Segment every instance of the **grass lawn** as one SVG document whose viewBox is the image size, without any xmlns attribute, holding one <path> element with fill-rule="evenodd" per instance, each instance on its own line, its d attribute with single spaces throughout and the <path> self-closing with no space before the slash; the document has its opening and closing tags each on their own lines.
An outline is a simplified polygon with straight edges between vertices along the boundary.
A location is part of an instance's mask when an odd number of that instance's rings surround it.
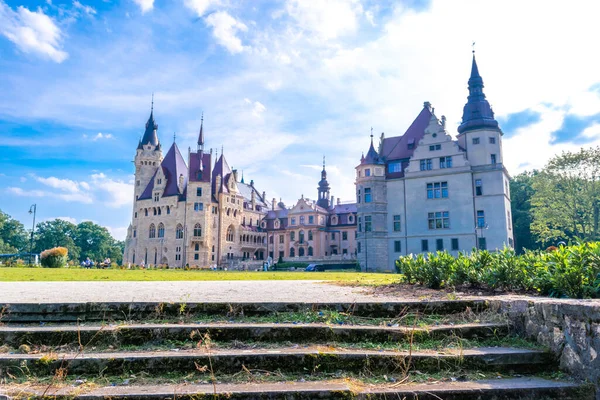
<svg viewBox="0 0 600 400">
<path fill-rule="evenodd" d="M 0 268 L 0 281 L 209 281 L 232 280 L 320 280 L 337 281 L 367 285 L 374 285 L 391 283 L 399 281 L 399 275 L 395 274 L 347 272 L 342 271 L 334 272 L 292 272 L 220 271 L 195 271 L 173 270 L 123 270 L 111 269 L 107 270 L 68 268 L 55 269 L 37 268 Z"/>
</svg>

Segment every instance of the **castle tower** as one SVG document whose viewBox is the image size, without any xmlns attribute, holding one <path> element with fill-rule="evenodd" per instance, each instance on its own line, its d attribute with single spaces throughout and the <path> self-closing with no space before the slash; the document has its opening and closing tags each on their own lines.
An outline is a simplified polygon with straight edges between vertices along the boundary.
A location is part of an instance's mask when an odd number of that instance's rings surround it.
<svg viewBox="0 0 600 400">
<path fill-rule="evenodd" d="M 135 168 L 135 183 L 134 198 L 136 202 L 152 178 L 163 158 L 161 147 L 157 134 L 158 125 L 155 122 L 153 114 L 153 100 L 152 102 L 151 113 L 145 127 L 145 131 L 143 137 L 139 142 L 134 160 Z"/>
<path fill-rule="evenodd" d="M 502 139 L 503 134 L 494 117 L 494 113 L 483 91 L 484 86 L 475 57 L 473 52 L 471 72 L 468 84 L 469 95 L 463 111 L 462 123 L 458 128 L 459 135 L 457 137 L 459 145 L 466 150 L 468 160 L 472 168 L 474 203 L 474 228 L 476 235 L 477 249 L 494 249 L 514 245 L 513 240 L 512 222 L 509 187 L 509 175 L 503 164 Z"/>
<path fill-rule="evenodd" d="M 317 205 L 325 209 L 329 209 L 330 186 L 327 180 L 327 175 L 325 167 L 325 155 L 323 158 L 323 168 L 321 174 L 321 179 L 318 185 L 318 196 Z"/>
<path fill-rule="evenodd" d="M 361 158 L 361 163 L 356 167 L 357 213 L 358 222 L 357 237 L 358 260 L 363 271 L 387 270 L 388 254 L 386 221 L 387 219 L 387 189 L 385 177 L 385 163 L 375 149 L 373 143 L 373 137 L 371 133 L 371 144 L 366 156 Z"/>
</svg>

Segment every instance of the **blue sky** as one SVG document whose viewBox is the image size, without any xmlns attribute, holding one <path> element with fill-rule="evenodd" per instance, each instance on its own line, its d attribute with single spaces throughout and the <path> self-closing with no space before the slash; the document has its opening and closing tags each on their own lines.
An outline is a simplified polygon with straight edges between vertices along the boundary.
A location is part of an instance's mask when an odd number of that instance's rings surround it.
<svg viewBox="0 0 600 400">
<path fill-rule="evenodd" d="M 289 205 L 302 195 L 315 198 L 322 155 L 326 155 L 332 193 L 343 200 L 353 200 L 354 167 L 368 147 L 370 128 L 390 136 L 402 134 L 419 112 L 424 101 L 431 101 L 438 115 L 446 115 L 451 134 L 455 134 L 467 93 L 472 41 L 476 42 L 477 55 L 486 93 L 505 132 L 504 149 L 506 165 L 511 173 L 542 166 L 554 154 L 600 143 L 600 58 L 593 49 L 598 4 L 592 1 L 563 3 L 538 1 L 356 0 L 74 0 L 0 0 L 0 209 L 30 225 L 29 204 L 38 204 L 38 220 L 64 218 L 77 222 L 89 219 L 108 227 L 116 237 L 123 238 L 131 216 L 133 155 L 149 113 L 152 92 L 155 97 L 155 115 L 164 151 L 173 143 L 173 133 L 183 154 L 193 143 L 204 111 L 207 146 L 220 153 L 222 146 L 230 165 L 240 170 L 270 197 L 281 198 Z"/>
</svg>

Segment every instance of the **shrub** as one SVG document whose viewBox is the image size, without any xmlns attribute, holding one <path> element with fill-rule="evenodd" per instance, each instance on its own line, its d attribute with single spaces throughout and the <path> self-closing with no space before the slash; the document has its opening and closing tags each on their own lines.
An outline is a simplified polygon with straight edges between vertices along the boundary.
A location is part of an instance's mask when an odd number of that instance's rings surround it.
<svg viewBox="0 0 600 400">
<path fill-rule="evenodd" d="M 456 258 L 446 252 L 402 256 L 395 263 L 396 271 L 404 275 L 404 281 L 412 284 L 416 283 L 433 288 L 437 288 L 467 284 L 473 287 L 486 287 L 492 289 L 536 291 L 543 295 L 558 297 L 585 298 L 600 297 L 600 243 L 587 243 L 573 246 L 561 246 L 550 251 L 527 251 L 519 256 L 511 249 L 506 248 L 496 252 L 474 250 L 471 254 L 459 253 Z"/>
<path fill-rule="evenodd" d="M 68 252 L 67 248 L 61 247 L 57 247 L 50 249 L 46 250 L 41 253 L 40 260 L 43 267 L 48 268 L 58 268 L 63 267 L 67 265 Z"/>
</svg>

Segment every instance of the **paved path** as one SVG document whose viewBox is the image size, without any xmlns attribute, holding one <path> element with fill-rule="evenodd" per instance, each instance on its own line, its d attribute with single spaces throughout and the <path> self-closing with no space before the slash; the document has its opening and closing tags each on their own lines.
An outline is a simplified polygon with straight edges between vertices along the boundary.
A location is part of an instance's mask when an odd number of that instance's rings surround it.
<svg viewBox="0 0 600 400">
<path fill-rule="evenodd" d="M 32 303 L 123 302 L 293 302 L 337 302 L 398 301 L 398 296 L 376 296 L 367 294 L 363 288 L 336 285 L 317 281 L 279 281 L 178 281 L 154 282 L 0 282 L 0 303 Z"/>
</svg>

